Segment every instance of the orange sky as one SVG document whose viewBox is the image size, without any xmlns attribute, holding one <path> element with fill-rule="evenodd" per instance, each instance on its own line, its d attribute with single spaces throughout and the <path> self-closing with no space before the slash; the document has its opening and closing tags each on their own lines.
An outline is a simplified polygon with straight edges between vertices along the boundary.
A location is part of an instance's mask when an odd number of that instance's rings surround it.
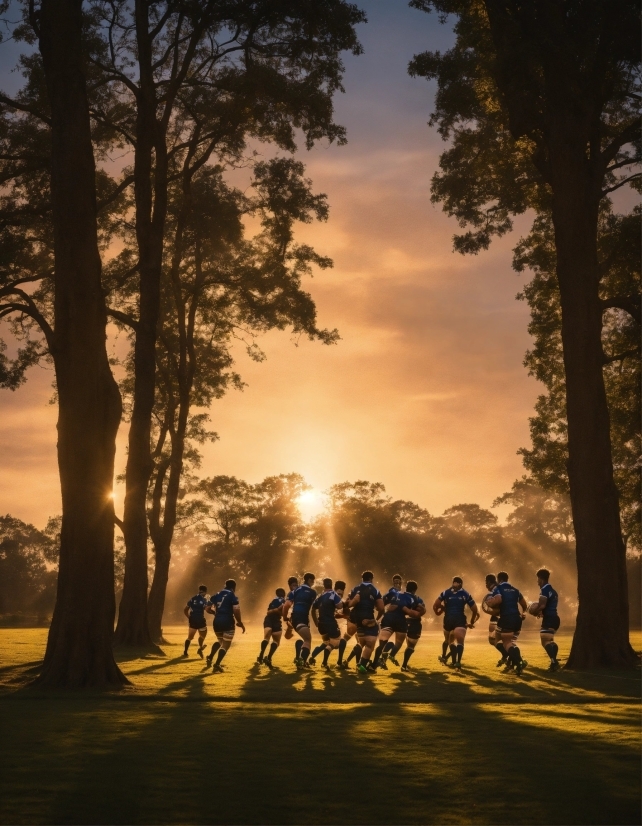
<svg viewBox="0 0 642 826">
<path fill-rule="evenodd" d="M 452 254 L 451 239 L 457 225 L 430 202 L 430 180 L 444 144 L 426 124 L 431 109 L 431 87 L 424 81 L 407 77 L 406 64 L 416 51 L 447 47 L 450 32 L 433 17 L 406 8 L 404 0 L 365 2 L 370 21 L 360 32 L 367 53 L 347 61 L 346 94 L 337 99 L 337 119 L 347 127 L 349 144 L 301 153 L 317 191 L 327 192 L 331 210 L 329 223 L 305 228 L 300 237 L 334 259 L 335 269 L 319 274 L 308 286 L 318 304 L 320 326 L 339 327 L 342 340 L 333 348 L 303 341 L 295 348 L 288 334 L 274 333 L 261 340 L 269 359 L 257 365 L 240 352 L 238 367 L 248 387 L 215 403 L 210 413 L 221 441 L 206 448 L 203 475 L 227 473 L 255 482 L 267 475 L 296 471 L 322 490 L 335 482 L 360 479 L 383 482 L 392 496 L 414 500 L 434 513 L 464 501 L 489 506 L 523 471 L 516 449 L 528 443 L 528 420 L 539 388 L 521 366 L 528 343 L 526 306 L 513 298 L 525 280 L 510 269 L 511 252 L 519 233 L 494 243 L 490 251 L 474 258 Z M 60 511 L 55 451 L 55 408 L 49 405 L 51 373 L 36 367 L 18 392 L 0 391 L 0 511 L 43 525 L 47 516 Z"/>
</svg>

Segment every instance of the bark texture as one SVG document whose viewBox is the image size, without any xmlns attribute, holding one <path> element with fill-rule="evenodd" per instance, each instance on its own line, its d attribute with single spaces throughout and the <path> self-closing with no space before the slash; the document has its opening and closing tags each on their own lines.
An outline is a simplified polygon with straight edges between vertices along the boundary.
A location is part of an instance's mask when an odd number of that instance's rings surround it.
<svg viewBox="0 0 642 826">
<path fill-rule="evenodd" d="M 52 353 L 54 359 L 59 400 L 58 457 L 62 495 L 62 526 L 57 598 L 39 685 L 54 687 L 122 686 L 128 682 L 113 659 L 112 644 L 115 610 L 113 541 L 114 521 L 112 493 L 116 436 L 121 416 L 121 398 L 109 366 L 106 348 L 106 308 L 102 289 L 96 215 L 95 170 L 82 53 L 81 0 L 42 0 L 37 26 L 51 109 L 52 133 L 52 160 L 51 177 L 55 254 L 55 319 Z"/>
</svg>

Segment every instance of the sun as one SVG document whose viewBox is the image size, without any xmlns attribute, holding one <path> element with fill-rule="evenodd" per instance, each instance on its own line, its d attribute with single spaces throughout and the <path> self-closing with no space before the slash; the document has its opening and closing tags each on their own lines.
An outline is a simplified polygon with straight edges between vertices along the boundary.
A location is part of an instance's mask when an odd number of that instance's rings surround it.
<svg viewBox="0 0 642 826">
<path fill-rule="evenodd" d="M 296 498 L 296 502 L 300 512 L 303 517 L 308 520 L 312 519 L 322 512 L 325 506 L 327 497 L 320 491 L 314 488 L 310 488 L 301 492 Z"/>
</svg>

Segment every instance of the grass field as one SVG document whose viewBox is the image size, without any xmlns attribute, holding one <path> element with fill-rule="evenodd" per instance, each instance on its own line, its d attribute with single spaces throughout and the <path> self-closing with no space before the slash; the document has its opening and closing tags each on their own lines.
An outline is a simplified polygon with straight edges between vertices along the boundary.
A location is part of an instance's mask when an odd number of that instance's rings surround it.
<svg viewBox="0 0 642 826">
<path fill-rule="evenodd" d="M 26 686 L 43 652 L 46 630 L 0 629 L 0 822 L 23 824 L 283 823 L 374 824 L 636 824 L 640 822 L 640 677 L 630 673 L 546 673 L 547 660 L 535 635 L 525 635 L 521 650 L 530 665 L 522 678 L 502 673 L 481 629 L 468 637 L 462 675 L 438 664 L 439 634 L 423 634 L 409 674 L 395 669 L 368 677 L 334 669 L 299 672 L 293 667 L 293 641 L 285 642 L 276 655 L 273 673 L 255 663 L 261 629 L 255 624 L 244 637 L 238 634 L 225 661 L 226 674 L 213 674 L 193 652 L 189 660 L 180 659 L 184 628 L 167 628 L 167 657 L 120 658 L 121 666 L 135 686 L 117 694 L 36 692 Z M 563 660 L 571 637 L 559 636 Z M 636 633 L 633 643 L 640 649 L 642 637 Z"/>
</svg>

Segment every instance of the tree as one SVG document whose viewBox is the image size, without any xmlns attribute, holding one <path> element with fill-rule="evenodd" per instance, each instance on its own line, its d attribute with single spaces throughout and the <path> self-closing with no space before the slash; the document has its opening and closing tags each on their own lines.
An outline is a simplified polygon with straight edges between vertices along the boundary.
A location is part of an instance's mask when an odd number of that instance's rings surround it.
<svg viewBox="0 0 642 826">
<path fill-rule="evenodd" d="M 0 315 L 28 319 L 39 326 L 54 364 L 58 399 L 58 457 L 62 497 L 62 516 L 57 599 L 39 683 L 48 687 L 122 686 L 127 681 L 114 661 L 111 645 L 115 610 L 113 555 L 113 510 L 112 491 L 116 435 L 121 415 L 120 395 L 109 366 L 106 349 L 106 305 L 102 288 L 97 219 L 96 174 L 87 94 L 80 0 L 44 0 L 29 7 L 27 23 L 14 29 L 16 38 L 37 39 L 41 59 L 23 59 L 22 64 L 35 82 L 14 99 L 3 96 L 3 138 L 14 146 L 6 158 L 5 183 L 15 183 L 7 198 L 22 191 L 35 199 L 20 202 L 16 223 L 29 214 L 42 217 L 49 209 L 53 257 L 51 262 L 47 237 L 27 240 L 19 233 L 15 245 L 19 254 L 15 262 L 6 259 L 2 281 Z M 43 349 L 33 342 L 23 349 L 14 365 L 0 364 L 5 384 L 14 388 L 22 380 L 25 367 L 39 359 Z M 52 293 L 53 324 L 46 318 L 27 287 L 48 278 Z M 78 595 L 90 592 L 93 610 L 86 615 L 77 611 Z M 32 188 L 37 173 L 49 179 L 42 195 Z M 25 148 L 14 143 L 19 132 L 31 139 Z M 46 266 L 35 277 L 29 266 Z M 36 143 L 41 152 L 31 156 L 29 150 Z"/>
<path fill-rule="evenodd" d="M 556 275 L 559 284 L 568 436 L 568 474 L 575 532 L 580 604 L 569 667 L 630 667 L 639 662 L 629 642 L 626 562 L 612 462 L 609 417 L 603 372 L 602 317 L 605 310 L 599 295 L 601 267 L 598 250 L 598 227 L 601 201 L 612 192 L 640 177 L 633 167 L 639 160 L 639 146 L 640 42 L 635 34 L 640 10 L 631 0 L 507 3 L 502 0 L 413 0 L 412 7 L 456 16 L 456 45 L 444 54 L 427 52 L 413 58 L 410 73 L 438 80 L 436 108 L 431 120 L 453 144 L 440 158 L 441 171 L 433 179 L 433 200 L 443 202 L 445 210 L 473 229 L 455 239 L 456 250 L 473 253 L 487 247 L 493 235 L 502 235 L 511 229 L 511 216 L 532 207 L 539 213 L 550 212 L 555 237 Z M 613 607 L 606 620 L 593 599 L 603 581 L 611 583 Z M 621 309 L 628 313 L 631 303 L 622 301 Z"/>
<path fill-rule="evenodd" d="M 35 610 L 40 617 L 54 606 L 59 546 L 59 519 L 51 518 L 43 532 L 33 526 L 7 514 L 0 518 L 0 614 L 13 613 L 22 613 Z"/>
<path fill-rule="evenodd" d="M 604 375 L 610 419 L 615 483 L 619 493 L 621 518 L 627 549 L 640 550 L 640 453 L 640 317 L 639 207 L 627 215 L 612 214 L 609 202 L 602 204 L 599 225 L 598 248 L 601 261 L 605 262 L 600 287 L 600 298 L 606 310 L 603 316 L 602 340 L 606 361 Z M 567 496 L 569 490 L 567 469 L 568 453 L 564 371 L 561 335 L 561 310 L 558 284 L 555 274 L 555 250 L 553 228 L 548 213 L 538 217 L 529 236 L 521 240 L 515 251 L 514 266 L 519 272 L 528 269 L 534 274 L 531 281 L 517 297 L 527 302 L 531 310 L 529 330 L 536 344 L 526 353 L 525 365 L 531 374 L 544 384 L 547 392 L 539 397 L 536 404 L 536 414 L 530 421 L 532 449 L 520 449 L 526 468 L 538 484 L 547 491 Z M 627 301 L 630 312 L 625 312 L 616 305 Z"/>
<path fill-rule="evenodd" d="M 133 180 L 137 257 L 119 278 L 137 277 L 139 296 L 134 345 L 134 374 L 123 524 L 126 546 L 125 582 L 116 631 L 116 643 L 151 646 L 147 618 L 147 491 L 153 468 L 151 433 L 155 396 L 156 344 L 160 307 L 169 186 L 173 176 L 194 175 L 214 154 L 218 160 L 239 158 L 250 135 L 261 140 L 272 140 L 284 149 L 294 150 L 294 129 L 302 130 L 308 147 L 321 138 L 344 141 L 344 132 L 332 120 L 332 94 L 341 87 L 342 64 L 339 55 L 344 48 L 359 53 L 354 26 L 365 18 L 356 7 L 341 0 L 286 0 L 277 4 L 269 0 L 238 0 L 228 3 L 217 0 L 195 3 L 169 1 L 151 4 L 144 0 L 93 1 L 92 5 L 95 40 L 94 64 L 103 72 L 104 81 L 119 89 L 119 103 L 93 109 L 94 118 L 117 130 L 134 151 Z"/>
<path fill-rule="evenodd" d="M 209 413 L 194 413 L 194 407 L 204 411 L 231 386 L 241 387 L 240 377 L 232 371 L 231 344 L 235 337 L 246 336 L 248 353 L 259 360 L 263 357 L 253 341 L 257 333 L 291 326 L 294 333 L 332 344 L 337 333 L 317 328 L 315 303 L 301 288 L 301 276 L 309 274 L 313 263 L 323 268 L 332 264 L 307 246 L 293 243 L 293 223 L 327 219 L 326 197 L 311 194 L 309 180 L 303 178 L 304 165 L 286 157 L 256 164 L 253 183 L 257 196 L 251 199 L 224 184 L 220 168 L 206 167 L 192 180 L 184 181 L 170 200 L 168 230 L 173 231 L 171 263 L 165 270 L 161 294 L 160 330 L 157 345 L 158 378 L 156 391 L 154 469 L 150 482 L 149 527 L 154 548 L 155 566 L 149 597 L 149 624 L 152 640 L 159 643 L 171 554 L 171 545 L 178 516 L 179 495 L 189 486 L 183 477 L 185 470 L 199 466 L 198 444 L 214 436 L 206 430 Z M 246 238 L 242 218 L 249 213 L 260 217 L 262 230 L 255 238 Z"/>
</svg>

